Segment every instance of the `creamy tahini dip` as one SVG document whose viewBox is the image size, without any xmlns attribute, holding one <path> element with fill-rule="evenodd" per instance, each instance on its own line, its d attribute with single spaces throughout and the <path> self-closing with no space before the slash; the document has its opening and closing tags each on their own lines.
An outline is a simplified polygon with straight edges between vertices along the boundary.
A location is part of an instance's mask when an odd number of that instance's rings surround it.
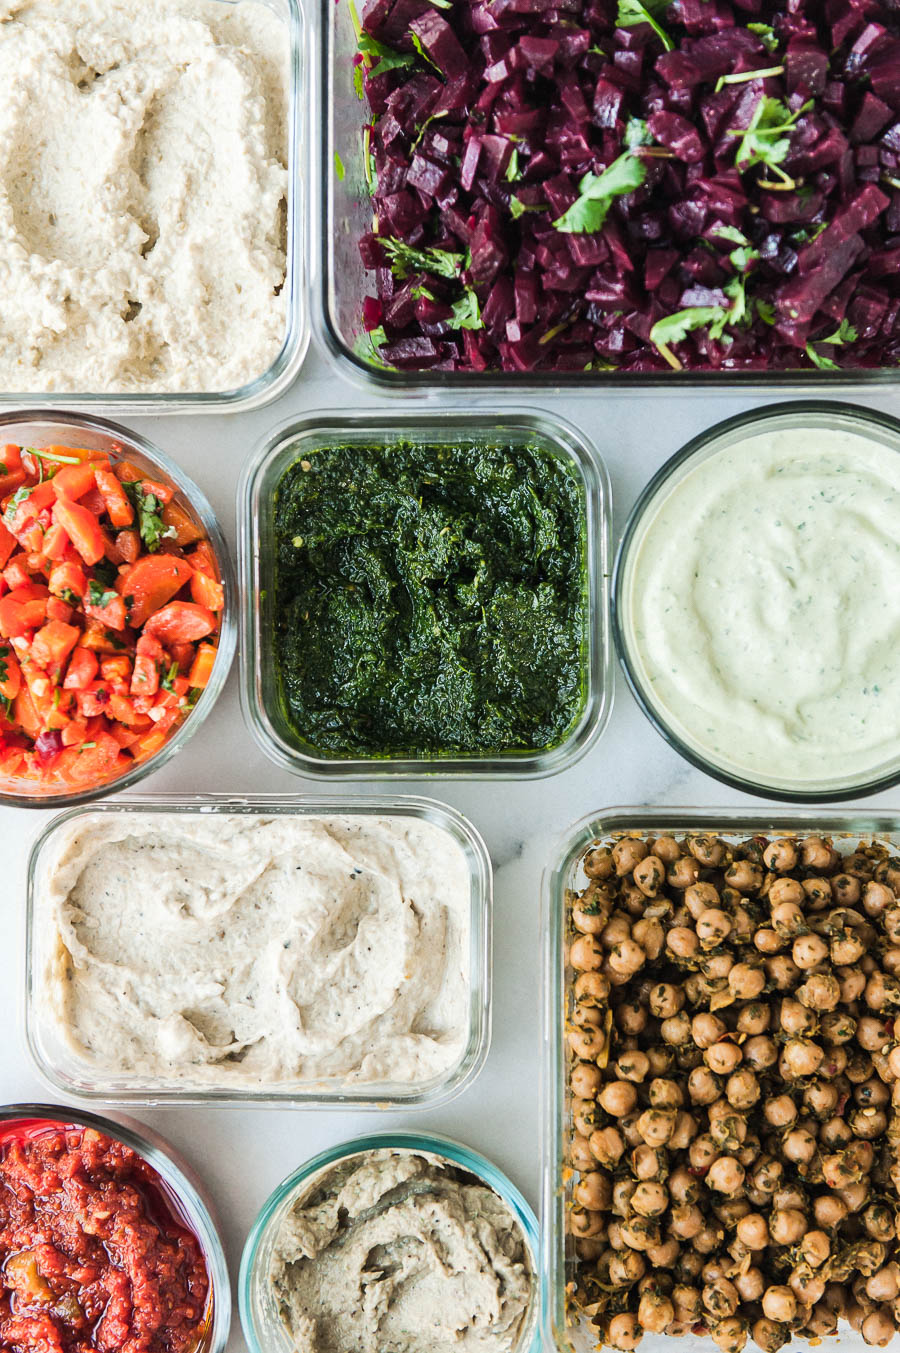
<svg viewBox="0 0 900 1353">
<path fill-rule="evenodd" d="M 459 1064 L 469 1036 L 469 944 L 471 892 L 467 860 L 458 843 L 439 826 L 410 817 L 209 815 L 185 813 L 86 814 L 60 833 L 37 889 L 35 928 L 44 957 L 37 970 L 37 1001 L 81 1068 L 173 1085 L 223 1088 L 429 1082 Z"/>
<path fill-rule="evenodd" d="M 665 721 L 687 745 L 729 771 L 784 783 L 825 784 L 867 774 L 900 758 L 900 455 L 889 447 L 847 430 L 811 428 L 762 432 L 708 456 L 661 503 L 635 543 L 622 617 L 636 673 Z"/>
<path fill-rule="evenodd" d="M 502 1353 L 515 1349 L 529 1314 L 535 1280 L 530 1254 L 519 1224 L 505 1202 L 482 1182 L 436 1155 L 381 1148 L 352 1157 L 314 1178 L 284 1219 L 275 1241 L 270 1273 L 275 1301 L 297 1353 L 457 1353 L 461 1350 Z"/>
<path fill-rule="evenodd" d="M 263 3 L 224 4 L 211 0 L 0 0 L 0 321 L 0 391 L 225 391 L 246 384 L 270 367 L 284 341 L 289 59 L 288 27 Z"/>
</svg>

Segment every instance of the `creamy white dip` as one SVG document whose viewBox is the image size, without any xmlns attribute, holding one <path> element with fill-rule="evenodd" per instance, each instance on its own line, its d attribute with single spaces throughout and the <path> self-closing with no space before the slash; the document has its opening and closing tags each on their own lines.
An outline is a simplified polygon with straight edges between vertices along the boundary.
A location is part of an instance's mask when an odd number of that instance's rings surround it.
<svg viewBox="0 0 900 1353">
<path fill-rule="evenodd" d="M 900 758 L 900 457 L 892 448 L 848 430 L 809 428 L 768 431 L 751 436 L 700 461 L 658 506 L 634 543 L 622 619 L 637 675 L 665 722 L 688 746 L 726 770 L 771 783 L 826 786 L 866 775 Z"/>
<path fill-rule="evenodd" d="M 286 331 L 285 230 L 289 40 L 288 29 L 264 3 L 226 4 L 203 0 L 0 0 L 0 292 L 0 389 L 8 391 L 223 391 L 241 386 L 266 371 L 278 354 Z"/>
<path fill-rule="evenodd" d="M 430 1082 L 460 1063 L 469 1033 L 471 887 L 465 854 L 447 830 L 411 817 L 209 815 L 185 813 L 85 814 L 57 836 L 37 887 L 35 925 L 44 956 L 37 973 L 40 1019 L 50 1020 L 81 1069 L 166 1085 L 229 1088 Z"/>
<path fill-rule="evenodd" d="M 529 1311 L 535 1277 L 521 1227 L 502 1198 L 479 1180 L 436 1155 L 382 1148 L 360 1154 L 317 1175 L 284 1218 L 276 1238 L 270 1273 L 276 1304 L 298 1353 L 476 1353 L 508 1353 L 516 1347 Z"/>
</svg>

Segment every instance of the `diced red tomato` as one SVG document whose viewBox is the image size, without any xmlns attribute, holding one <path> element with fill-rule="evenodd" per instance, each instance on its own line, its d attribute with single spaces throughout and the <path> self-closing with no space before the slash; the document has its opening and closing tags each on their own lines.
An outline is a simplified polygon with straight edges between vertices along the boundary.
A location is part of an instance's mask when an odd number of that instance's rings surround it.
<svg viewBox="0 0 900 1353">
<path fill-rule="evenodd" d="M 75 614 L 74 608 L 65 602 L 60 597 L 52 596 L 47 599 L 47 619 L 51 621 L 58 621 L 69 624 Z"/>
<path fill-rule="evenodd" d="M 200 644 L 197 649 L 195 658 L 188 677 L 190 687 L 205 688 L 212 673 L 217 651 L 214 646 L 207 644 Z"/>
<path fill-rule="evenodd" d="M 18 694 L 21 687 L 21 670 L 15 654 L 9 645 L 0 645 L 0 696 L 7 700 L 14 700 Z"/>
<path fill-rule="evenodd" d="M 58 499 L 53 509 L 53 517 L 64 529 L 81 556 L 87 564 L 93 566 L 104 557 L 108 540 L 93 513 L 81 503 Z"/>
<path fill-rule="evenodd" d="M 70 562 L 61 562 L 52 569 L 49 578 L 49 589 L 55 595 L 61 597 L 74 597 L 79 603 L 87 590 L 87 579 L 83 568 L 78 564 Z"/>
<path fill-rule="evenodd" d="M 95 477 L 95 466 L 90 462 L 83 462 L 77 465 L 63 465 L 54 475 L 52 481 L 53 489 L 57 497 L 67 497 L 72 500 L 82 499 L 90 490 L 97 488 Z"/>
<path fill-rule="evenodd" d="M 82 633 L 78 627 L 55 620 L 50 620 L 35 634 L 31 648 L 31 656 L 38 665 L 48 671 L 62 666 L 80 639 Z"/>
<path fill-rule="evenodd" d="M 25 635 L 28 631 L 41 627 L 46 617 L 46 605 L 49 592 L 47 588 L 37 584 L 27 583 L 12 589 L 7 595 L 0 599 L 0 635 L 8 637 Z"/>
<path fill-rule="evenodd" d="M 157 481 L 142 478 L 141 483 L 141 490 L 146 495 L 153 495 L 163 504 L 169 504 L 174 496 L 174 489 L 170 486 Z"/>
<path fill-rule="evenodd" d="M 190 588 L 193 601 L 211 611 L 216 612 L 224 608 L 224 590 L 221 583 L 204 572 L 195 571 L 191 579 Z"/>
<path fill-rule="evenodd" d="M 75 690 L 82 690 L 87 688 L 95 678 L 99 669 L 99 662 L 95 653 L 89 649 L 80 646 L 75 648 L 71 656 L 63 683 L 64 689 Z"/>
<path fill-rule="evenodd" d="M 111 470 L 97 468 L 94 473 L 96 486 L 103 498 L 106 512 L 113 527 L 127 527 L 134 519 L 134 509 L 121 485 L 120 481 Z"/>
<path fill-rule="evenodd" d="M 145 555 L 118 577 L 115 587 L 126 599 L 129 623 L 136 628 L 140 628 L 190 581 L 193 571 L 185 560 L 166 554 Z"/>
<path fill-rule="evenodd" d="M 0 521 L 0 570 L 6 565 L 17 546 L 17 542 L 11 531 Z"/>
<path fill-rule="evenodd" d="M 124 630 L 126 623 L 126 610 L 125 603 L 121 596 L 116 596 L 100 605 L 95 605 L 86 600 L 83 604 L 85 614 L 101 623 L 110 629 L 118 631 Z"/>
<path fill-rule="evenodd" d="M 109 704 L 111 693 L 108 684 L 102 681 L 93 680 L 87 688 L 78 691 L 76 696 L 79 712 L 85 717 L 104 714 Z"/>
<path fill-rule="evenodd" d="M 19 552 L 7 565 L 3 572 L 4 578 L 10 588 L 17 588 L 28 584 L 31 580 L 30 572 L 28 568 L 26 555 Z"/>
</svg>

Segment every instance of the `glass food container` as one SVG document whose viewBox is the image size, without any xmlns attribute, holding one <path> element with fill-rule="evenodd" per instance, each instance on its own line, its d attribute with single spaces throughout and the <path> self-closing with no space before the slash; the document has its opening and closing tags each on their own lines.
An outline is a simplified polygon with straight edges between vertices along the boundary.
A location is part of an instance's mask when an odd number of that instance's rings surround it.
<svg viewBox="0 0 900 1353">
<path fill-rule="evenodd" d="M 716 834 L 733 843 L 758 834 L 777 836 L 815 833 L 833 837 L 835 848 L 848 855 L 860 839 L 875 839 L 900 851 L 900 818 L 887 813 L 858 811 L 843 815 L 827 810 L 770 809 L 754 811 L 682 807 L 658 808 L 638 806 L 603 809 L 576 822 L 555 847 L 543 878 L 543 922 L 546 934 L 544 984 L 544 1049 L 542 1091 L 542 1270 L 545 1286 L 545 1347 L 563 1353 L 595 1353 L 599 1333 L 566 1309 L 566 1283 L 572 1280 L 575 1260 L 572 1238 L 566 1231 L 566 1217 L 577 1176 L 565 1158 L 572 1125 L 567 1093 L 567 1049 L 565 1041 L 572 973 L 568 965 L 567 893 L 587 885 L 581 862 L 589 845 L 610 844 L 631 833 Z M 649 1353 L 664 1353 L 672 1344 L 668 1335 L 645 1334 L 639 1347 Z M 867 1347 L 860 1336 L 841 1324 L 839 1346 L 860 1353 Z M 801 1349 L 809 1346 L 795 1339 Z M 702 1345 L 713 1349 L 711 1340 Z"/>
<path fill-rule="evenodd" d="M 362 322 L 363 299 L 374 292 L 373 278 L 363 269 L 358 246 L 359 237 L 371 228 L 372 211 L 365 173 L 364 128 L 371 121 L 367 101 L 361 101 L 354 86 L 354 60 L 358 47 L 348 0 L 321 4 L 321 35 L 311 162 L 316 187 L 311 206 L 312 252 L 314 263 L 313 323 L 320 341 L 336 357 L 344 372 L 364 387 L 407 397 L 414 393 L 476 391 L 489 395 L 498 391 L 548 393 L 567 388 L 596 393 L 611 389 L 683 391 L 698 388 L 714 391 L 745 389 L 827 391 L 893 386 L 897 374 L 891 369 L 840 371 L 827 370 L 732 372 L 665 371 L 641 373 L 593 372 L 506 372 L 402 371 L 385 366 L 376 356 Z"/>
<path fill-rule="evenodd" d="M 641 661 L 635 634 L 635 575 L 644 537 L 673 493 L 711 457 L 754 435 L 803 429 L 847 431 L 898 453 L 897 474 L 900 483 L 900 422 L 880 413 L 850 404 L 821 401 L 800 401 L 769 406 L 725 420 L 693 439 L 663 465 L 641 493 L 625 525 L 614 567 L 611 604 L 612 625 L 616 649 L 627 681 L 644 714 L 677 752 L 708 775 L 747 793 L 799 803 L 855 799 L 889 787 L 900 780 L 900 741 L 894 755 L 875 768 L 854 774 L 828 774 L 824 766 L 816 778 L 792 778 L 787 774 L 755 775 L 724 755 L 716 757 L 694 730 L 689 728 L 662 705 Z M 822 597 L 823 609 L 829 606 L 828 598 Z"/>
<path fill-rule="evenodd" d="M 224 586 L 225 606 L 222 612 L 217 653 L 209 680 L 196 704 L 159 750 L 116 778 L 79 790 L 68 791 L 64 787 L 31 793 L 17 790 L 14 784 L 0 781 L 0 803 L 16 807 L 60 807 L 89 801 L 129 787 L 161 767 L 184 746 L 210 713 L 225 683 L 231 665 L 236 640 L 237 614 L 235 583 L 227 547 L 219 524 L 205 495 L 170 457 L 137 433 L 99 417 L 52 411 L 0 413 L 0 437 L 3 443 L 38 446 L 67 444 L 103 451 L 114 461 L 122 455 L 147 472 L 150 478 L 172 484 L 178 492 L 174 501 L 199 523 L 213 550 Z"/>
<path fill-rule="evenodd" d="M 36 840 L 29 859 L 26 910 L 25 1032 L 28 1049 L 39 1072 L 54 1090 L 85 1099 L 136 1105 L 209 1104 L 368 1108 L 431 1107 L 455 1097 L 477 1077 L 488 1054 L 491 1030 L 491 970 L 492 870 L 486 847 L 474 827 L 456 809 L 429 799 L 391 794 L 362 799 L 311 797 L 303 800 L 265 795 L 170 795 L 149 796 L 73 810 L 56 816 Z M 180 816 L 237 814 L 261 818 L 280 816 L 406 817 L 432 823 L 447 833 L 465 855 L 470 879 L 469 942 L 469 1012 L 466 1045 L 457 1064 L 428 1083 L 334 1083 L 239 1087 L 138 1077 L 128 1070 L 115 1076 L 95 1070 L 52 1017 L 52 998 L 45 975 L 55 956 L 56 928 L 41 904 L 60 841 L 74 825 L 98 815 L 120 817 L 134 814 L 175 812 Z"/>
<path fill-rule="evenodd" d="M 542 1347 L 540 1325 L 541 1291 L 539 1273 L 539 1246 L 537 1222 L 531 1209 L 515 1185 L 492 1162 L 466 1146 L 440 1136 L 414 1132 L 389 1132 L 360 1137 L 326 1150 L 305 1163 L 278 1186 L 266 1201 L 249 1235 L 243 1253 L 238 1284 L 239 1309 L 245 1338 L 251 1353 L 293 1353 L 294 1345 L 281 1319 L 270 1287 L 269 1276 L 277 1234 L 288 1211 L 299 1199 L 313 1191 L 317 1178 L 340 1162 L 365 1152 L 388 1148 L 433 1154 L 473 1174 L 504 1200 L 521 1228 L 531 1260 L 534 1277 L 531 1305 L 520 1338 L 510 1353 L 539 1353 Z"/>
<path fill-rule="evenodd" d="M 245 718 L 259 745 L 274 762 L 291 771 L 318 776 L 363 778 L 412 777 L 525 778 L 553 774 L 581 758 L 606 726 L 612 699 L 608 613 L 608 567 L 610 491 L 606 468 L 598 453 L 575 427 L 561 419 L 539 411 L 471 413 L 450 409 L 404 417 L 372 410 L 348 414 L 322 410 L 282 425 L 262 443 L 245 469 L 238 492 L 239 557 L 243 597 L 241 643 L 241 698 Z M 526 447 L 532 445 L 574 466 L 580 481 L 584 515 L 583 560 L 586 630 L 583 647 L 582 705 L 575 723 L 560 744 L 543 750 L 438 758 L 368 757 L 334 758 L 301 741 L 289 724 L 281 697 L 270 636 L 274 633 L 274 547 L 272 526 L 274 495 L 282 475 L 304 452 L 339 443 L 391 445 L 413 440 L 451 444 L 461 438 Z"/>
<path fill-rule="evenodd" d="M 14 391 L 0 392 L 0 404 L 39 409 L 67 409 L 71 407 L 132 415 L 245 412 L 271 402 L 288 388 L 299 372 L 309 344 L 309 314 L 306 241 L 307 217 L 308 100 L 313 79 L 312 40 L 304 0 L 259 0 L 283 21 L 290 50 L 288 117 L 288 193 L 285 225 L 286 239 L 286 274 L 282 292 L 286 297 L 285 339 L 272 364 L 243 387 L 222 391 L 125 392 L 61 391 L 26 393 Z M 236 0 L 211 0 L 230 8 Z"/>
<path fill-rule="evenodd" d="M 193 1168 L 156 1132 L 128 1117 L 110 1118 L 66 1106 L 40 1103 L 22 1103 L 0 1106 L 0 1138 L 19 1122 L 57 1124 L 95 1130 L 126 1145 L 142 1158 L 159 1176 L 168 1204 L 178 1220 L 197 1238 L 205 1261 L 209 1280 L 209 1293 L 204 1334 L 196 1353 L 222 1353 L 228 1341 L 231 1322 L 231 1289 L 228 1269 L 213 1202 Z"/>
</svg>

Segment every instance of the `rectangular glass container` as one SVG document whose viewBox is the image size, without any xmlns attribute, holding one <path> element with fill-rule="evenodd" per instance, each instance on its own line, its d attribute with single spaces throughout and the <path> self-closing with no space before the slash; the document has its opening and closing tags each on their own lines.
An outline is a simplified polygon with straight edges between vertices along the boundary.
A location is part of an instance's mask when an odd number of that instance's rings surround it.
<svg viewBox="0 0 900 1353">
<path fill-rule="evenodd" d="M 605 467 L 595 448 L 571 425 L 542 411 L 471 413 L 450 410 L 406 416 L 366 409 L 353 414 L 319 411 L 281 426 L 261 445 L 245 469 L 238 492 L 239 563 L 243 601 L 241 620 L 241 698 L 245 718 L 259 745 L 274 762 L 291 771 L 327 777 L 378 778 L 405 776 L 520 778 L 552 774 L 577 761 L 605 727 L 611 704 L 608 600 L 610 489 Z M 329 758 L 299 741 L 282 708 L 270 636 L 274 633 L 274 545 L 272 527 L 274 494 L 283 472 L 305 452 L 335 443 L 391 445 L 411 440 L 447 444 L 461 438 L 538 447 L 574 465 L 581 481 L 584 510 L 584 573 L 586 632 L 583 650 L 583 705 L 577 722 L 561 744 L 543 751 L 433 758 Z"/>
<path fill-rule="evenodd" d="M 488 1054 L 491 1030 L 492 867 L 484 842 L 470 822 L 452 807 L 427 798 L 386 794 L 364 799 L 313 797 L 302 800 L 271 795 L 175 795 L 149 795 L 68 810 L 52 819 L 34 843 L 28 864 L 26 912 L 25 1028 L 27 1047 L 39 1073 L 54 1091 L 87 1100 L 146 1106 L 212 1103 L 224 1105 L 378 1108 L 398 1107 L 421 1108 L 447 1103 L 475 1079 Z M 50 1004 L 43 992 L 42 975 L 55 942 L 55 928 L 41 913 L 41 889 L 54 857 L 58 835 L 79 819 L 100 814 L 122 815 L 148 813 L 167 814 L 277 816 L 407 817 L 429 822 L 447 832 L 466 857 L 470 881 L 469 944 L 469 1025 L 465 1050 L 455 1066 L 429 1083 L 413 1085 L 398 1082 L 283 1085 L 254 1089 L 182 1084 L 134 1076 L 130 1071 L 115 1076 L 99 1073 L 85 1060 L 79 1060 L 50 1017 Z"/>
<path fill-rule="evenodd" d="M 286 225 L 286 275 L 282 293 L 286 296 L 285 339 L 272 365 L 244 386 L 226 391 L 111 392 L 62 390 L 30 392 L 0 391 L 0 406 L 45 410 L 79 408 L 82 412 L 105 411 L 112 416 L 243 412 L 265 405 L 284 392 L 297 376 L 309 345 L 308 262 L 306 244 L 307 224 L 309 109 L 309 92 L 314 78 L 313 43 L 305 7 L 311 0 L 259 0 L 283 22 L 290 47 L 288 119 L 288 187 Z M 231 6 L 239 0 L 212 0 L 216 3 Z"/>
<path fill-rule="evenodd" d="M 849 854 L 861 838 L 874 839 L 900 850 L 900 818 L 887 812 L 841 814 L 828 810 L 767 809 L 754 811 L 634 806 L 601 810 L 578 821 L 557 845 L 544 874 L 543 895 L 545 943 L 542 1114 L 542 1270 L 545 1286 L 545 1347 L 564 1353 L 596 1353 L 600 1333 L 573 1322 L 566 1309 L 565 1289 L 574 1271 L 574 1247 L 564 1225 L 577 1175 L 564 1161 L 572 1120 L 567 1103 L 567 1053 L 565 1031 L 572 974 L 566 963 L 567 948 L 566 892 L 583 888 L 587 881 L 580 864 L 590 844 L 610 844 L 631 833 L 714 834 L 735 842 L 756 835 L 824 834 L 834 838 L 835 848 Z M 673 1345 L 666 1335 L 644 1335 L 640 1345 L 642 1353 L 663 1353 Z M 867 1347 L 861 1338 L 842 1323 L 840 1330 L 840 1348 L 860 1353 Z M 795 1337 L 794 1343 L 802 1350 L 810 1346 Z M 711 1341 L 703 1340 L 703 1347 L 715 1348 Z"/>
<path fill-rule="evenodd" d="M 315 98 L 312 167 L 316 182 L 311 217 L 314 276 L 313 323 L 320 341 L 335 356 L 346 373 L 369 388 L 408 396 L 413 392 L 548 392 L 572 387 L 586 392 L 628 388 L 676 391 L 699 387 L 719 391 L 733 389 L 832 392 L 896 384 L 897 372 L 891 368 L 834 372 L 825 370 L 725 372 L 717 371 L 602 372 L 517 372 L 399 371 L 378 361 L 362 323 L 363 297 L 374 293 L 374 278 L 363 269 L 358 247 L 359 237 L 371 228 L 372 208 L 365 177 L 363 130 L 370 119 L 367 102 L 359 100 L 353 81 L 353 60 L 358 48 L 348 0 L 319 0 L 320 64 Z"/>
</svg>

